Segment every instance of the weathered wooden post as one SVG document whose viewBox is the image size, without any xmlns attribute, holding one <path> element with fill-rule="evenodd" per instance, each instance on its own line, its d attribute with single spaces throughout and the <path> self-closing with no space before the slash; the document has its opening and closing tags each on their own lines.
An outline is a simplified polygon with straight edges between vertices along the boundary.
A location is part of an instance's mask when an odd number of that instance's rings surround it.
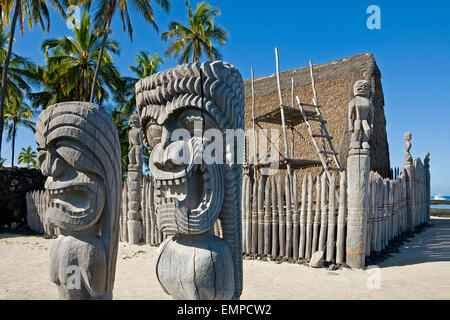
<svg viewBox="0 0 450 320">
<path fill-rule="evenodd" d="M 265 179 L 263 175 L 261 175 L 259 180 L 258 187 L 258 220 L 257 229 L 258 227 L 257 235 L 258 233 L 257 242 L 257 253 L 260 257 L 264 254 L 264 213 L 265 215 L 264 207 L 264 203 L 265 183 Z"/>
<path fill-rule="evenodd" d="M 373 224 L 375 213 L 375 197 L 376 195 L 375 190 L 375 186 L 376 172 L 370 171 L 369 178 L 369 210 L 367 218 L 367 227 L 366 250 L 366 257 L 370 255 L 370 251 L 373 250 L 372 245 L 372 240 Z"/>
<path fill-rule="evenodd" d="M 389 179 L 385 178 L 387 179 L 384 179 L 384 196 L 385 200 L 384 213 L 384 230 L 383 245 L 383 249 L 387 248 L 389 237 L 389 223 L 388 225 L 389 219 Z"/>
<path fill-rule="evenodd" d="M 151 219 L 152 214 L 153 200 L 153 196 L 151 191 L 152 187 L 152 179 L 149 175 L 149 177 L 147 177 L 147 183 L 146 198 L 147 196 L 146 211 L 147 215 L 146 220 L 147 218 L 146 225 L 146 242 L 147 244 L 151 244 L 152 240 L 152 217 Z"/>
<path fill-rule="evenodd" d="M 321 189 L 320 176 L 319 174 L 316 178 L 316 196 L 315 213 L 313 227 L 313 236 L 312 249 L 311 256 L 317 251 L 318 241 L 319 236 L 320 216 L 320 205 Z"/>
<path fill-rule="evenodd" d="M 312 234 L 312 228 L 314 215 L 313 208 L 313 179 L 311 173 L 309 173 L 307 177 L 308 182 L 307 183 L 307 188 L 308 197 L 307 195 L 308 203 L 307 211 L 306 232 L 306 243 L 305 254 L 304 258 L 308 260 L 311 258 L 311 254 Z"/>
<path fill-rule="evenodd" d="M 370 91 L 370 83 L 365 80 L 357 80 L 353 87 L 354 98 L 349 103 L 348 122 L 349 126 L 348 130 L 352 133 L 350 145 L 349 155 L 347 159 L 348 209 L 346 252 L 346 262 L 350 267 L 357 268 L 363 267 L 365 263 L 365 259 L 367 223 L 367 216 L 369 203 L 368 190 L 370 166 L 370 150 L 369 141 L 373 128 L 374 107 L 371 101 L 368 99 Z"/>
<path fill-rule="evenodd" d="M 128 229 L 127 224 L 128 218 L 127 213 L 128 215 L 128 186 L 126 181 L 125 180 L 124 185 L 122 191 L 122 228 L 121 233 L 122 241 L 127 242 L 128 242 Z"/>
<path fill-rule="evenodd" d="M 429 152 L 425 152 L 424 165 L 425 169 L 426 181 L 426 222 L 428 222 L 430 218 L 430 185 L 431 181 L 430 168 L 429 161 L 430 163 L 430 157 L 429 159 L 430 154 Z"/>
<path fill-rule="evenodd" d="M 400 198 L 400 234 L 404 232 L 406 227 L 406 207 L 405 203 L 406 195 L 405 191 L 406 187 L 405 182 L 405 176 L 403 170 L 402 170 L 400 174 L 399 186 Z"/>
<path fill-rule="evenodd" d="M 340 264 L 344 262 L 344 257 L 345 249 L 344 245 L 345 237 L 345 223 L 346 199 L 347 201 L 346 193 L 347 189 L 346 182 L 346 172 L 342 171 L 340 174 L 339 191 L 339 203 L 338 222 L 337 231 L 336 254 L 336 263 Z"/>
<path fill-rule="evenodd" d="M 327 244 L 326 255 L 326 260 L 331 262 L 331 260 L 335 261 L 335 249 L 334 251 L 335 246 L 336 224 L 335 200 L 336 188 L 336 179 L 334 173 L 331 177 L 329 188 L 328 216 Z"/>
<path fill-rule="evenodd" d="M 307 175 L 305 174 L 303 178 L 302 187 L 301 207 L 300 218 L 300 230 L 299 249 L 299 253 L 298 257 L 303 258 L 305 257 L 306 231 L 306 226 L 305 226 L 307 218 L 306 208 L 307 204 L 306 205 L 307 197 Z M 294 239 L 296 238 L 294 233 Z M 295 249 L 295 245 L 294 243 L 294 247 Z M 308 213 L 309 215 L 309 210 Z"/>
<path fill-rule="evenodd" d="M 426 222 L 426 205 L 425 207 L 426 199 L 426 193 L 427 195 L 426 186 L 426 175 L 424 166 L 421 160 L 419 158 L 418 163 L 419 176 L 420 178 L 418 182 L 420 191 L 419 193 L 420 197 L 419 201 L 420 205 L 420 223 L 422 224 Z"/>
<path fill-rule="evenodd" d="M 389 204 L 388 205 L 388 235 L 387 244 L 392 239 L 393 235 L 393 188 L 392 183 L 393 185 L 393 180 L 388 179 L 387 181 L 388 193 Z"/>
<path fill-rule="evenodd" d="M 374 173 L 373 178 L 372 185 L 373 195 L 372 204 L 373 208 L 372 209 L 371 220 L 372 220 L 370 224 L 371 226 L 371 234 L 369 238 L 370 244 L 370 251 L 376 251 L 376 244 L 377 226 L 378 214 L 379 196 L 377 188 L 377 184 L 379 177 L 377 173 Z"/>
<path fill-rule="evenodd" d="M 286 244 L 285 253 L 285 258 L 289 258 L 291 256 L 292 246 L 292 196 L 291 198 L 292 192 L 292 187 L 291 189 L 292 183 L 291 178 L 289 174 L 286 174 L 285 179 L 285 187 L 286 215 L 286 235 L 285 246 Z"/>
<path fill-rule="evenodd" d="M 326 173 L 323 173 L 321 179 L 321 209 L 320 230 L 318 250 L 319 251 L 325 251 L 326 248 L 325 243 L 326 245 L 327 225 L 328 214 L 327 207 L 327 177 Z"/>
<path fill-rule="evenodd" d="M 258 244 L 258 190 L 258 180 L 255 179 L 254 181 L 252 193 L 253 194 L 252 201 L 252 209 L 251 228 L 251 253 L 255 255 L 257 254 Z"/>
<path fill-rule="evenodd" d="M 245 253 L 250 254 L 252 250 L 252 244 L 251 246 L 252 240 L 252 190 L 253 192 L 252 186 L 252 182 L 249 176 L 247 176 L 247 180 L 245 194 L 245 200 L 244 204 L 246 209 L 246 220 L 244 220 L 245 240 Z"/>
<path fill-rule="evenodd" d="M 414 232 L 414 178 L 415 180 L 414 174 L 413 159 L 410 153 L 411 145 L 411 132 L 406 132 L 405 135 L 406 142 L 405 143 L 405 161 L 403 166 L 406 176 L 407 185 L 406 189 L 407 219 L 407 231 Z"/>
<path fill-rule="evenodd" d="M 379 252 L 380 250 L 381 252 L 381 246 L 382 226 L 382 222 L 381 220 L 383 216 L 383 198 L 384 196 L 382 192 L 382 180 L 381 176 L 377 175 L 376 185 L 377 201 L 376 225 L 375 246 L 375 251 Z"/>
<path fill-rule="evenodd" d="M 284 205 L 285 207 L 284 198 L 284 193 L 282 187 L 282 181 L 280 176 L 279 175 L 277 182 L 277 193 L 278 199 L 279 221 L 279 256 L 284 257 L 285 255 L 286 232 L 286 215 Z"/>
<path fill-rule="evenodd" d="M 264 255 L 266 256 L 270 255 L 270 244 L 271 238 L 270 240 L 271 233 L 270 235 L 271 227 L 271 217 L 272 213 L 271 206 L 271 191 L 272 193 L 271 184 L 269 177 L 266 181 L 265 186 L 264 210 L 264 244 Z"/>
<path fill-rule="evenodd" d="M 296 174 L 294 174 L 293 177 L 292 191 L 293 197 L 292 201 L 293 205 L 293 242 L 292 246 L 293 248 L 292 252 L 292 256 L 294 260 L 298 259 L 299 255 L 299 233 L 300 215 L 298 205 L 298 179 Z M 303 206 L 303 201 L 301 205 Z M 302 192 L 303 194 L 303 189 Z"/>
<path fill-rule="evenodd" d="M 272 248 L 271 255 L 273 259 L 277 258 L 278 254 L 279 242 L 279 236 L 278 231 L 279 227 L 278 214 L 279 210 L 278 205 L 278 190 L 275 180 L 274 176 L 271 176 L 270 182 L 271 184 L 271 188 L 272 192 L 271 192 L 272 214 Z"/>
<path fill-rule="evenodd" d="M 142 226 L 143 234 L 142 238 L 144 243 L 147 243 L 147 227 L 149 223 L 148 224 L 147 207 L 147 186 L 148 188 L 147 181 L 147 177 L 143 176 L 142 182 L 141 193 L 141 198 Z"/>
<path fill-rule="evenodd" d="M 242 242 L 243 254 L 247 254 L 246 247 L 246 235 L 247 229 L 246 231 L 247 225 L 247 219 L 246 200 L 246 196 L 247 198 L 246 192 L 248 181 L 248 175 L 245 169 L 245 165 L 244 164 L 244 169 L 242 181 L 242 196 L 241 194 L 242 202 Z"/>
</svg>

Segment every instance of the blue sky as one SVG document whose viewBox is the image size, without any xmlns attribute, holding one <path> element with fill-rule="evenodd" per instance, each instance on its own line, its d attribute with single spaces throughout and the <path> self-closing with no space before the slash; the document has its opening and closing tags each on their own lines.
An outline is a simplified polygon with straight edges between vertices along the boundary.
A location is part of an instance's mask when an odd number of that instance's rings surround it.
<svg viewBox="0 0 450 320">
<path fill-rule="evenodd" d="M 278 47 L 280 55 L 280 70 L 286 70 L 306 66 L 311 59 L 315 63 L 322 63 L 357 54 L 369 52 L 373 53 L 382 75 L 391 166 L 402 166 L 404 154 L 404 132 L 412 131 L 412 155 L 423 159 L 423 152 L 431 152 L 432 193 L 450 194 L 450 147 L 450 25 L 450 1 L 444 0 L 422 1 L 282 1 L 251 0 L 241 1 L 229 0 L 225 1 L 211 0 L 210 4 L 220 8 L 222 14 L 215 22 L 224 26 L 230 34 L 227 44 L 221 48 L 223 59 L 235 65 L 246 80 L 250 77 L 250 66 L 254 68 L 256 77 L 271 74 L 275 72 L 274 47 Z M 130 41 L 127 34 L 123 32 L 118 18 L 113 22 L 114 38 L 121 44 L 121 55 L 113 58 L 123 75 L 132 75 L 127 66 L 135 64 L 136 53 L 141 50 L 163 55 L 168 45 L 160 40 L 160 36 L 137 15 L 133 14 L 134 40 Z M 41 40 L 49 36 L 53 38 L 71 34 L 65 23 L 57 14 L 53 14 L 50 35 L 44 35 L 38 26 L 32 31 L 26 30 L 24 35 L 17 34 L 13 49 L 18 54 L 29 57 L 36 63 L 43 63 L 43 56 L 40 50 Z M 161 32 L 166 31 L 168 23 L 173 20 L 186 22 L 186 10 L 183 0 L 173 0 L 170 15 L 165 14 L 154 4 L 156 20 Z M 374 4 L 381 8 L 381 30 L 369 30 L 365 24 L 369 16 L 366 12 L 367 7 Z M 35 146 L 33 134 L 29 129 L 20 128 L 17 139 L 16 156 L 22 147 L 30 145 Z M 10 144 L 4 141 L 2 156 L 7 158 L 7 166 L 11 158 Z M 164 58 L 163 70 L 176 65 L 176 60 Z M 198 2 L 191 0 L 194 7 Z"/>
</svg>

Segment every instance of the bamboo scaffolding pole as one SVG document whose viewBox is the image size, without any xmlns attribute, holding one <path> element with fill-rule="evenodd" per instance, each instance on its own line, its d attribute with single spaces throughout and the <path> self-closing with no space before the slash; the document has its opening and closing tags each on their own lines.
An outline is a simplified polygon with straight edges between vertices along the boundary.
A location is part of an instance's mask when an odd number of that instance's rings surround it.
<svg viewBox="0 0 450 320">
<path fill-rule="evenodd" d="M 282 97 L 282 93 L 281 88 L 279 70 L 279 63 L 278 48 L 275 48 L 276 66 L 276 72 L 277 84 L 279 99 L 280 107 L 280 111 L 282 123 L 283 133 L 284 139 L 284 143 L 286 158 L 290 158 L 289 150 L 287 141 L 287 131 L 284 112 Z M 291 166 L 289 162 L 287 164 L 287 173 L 290 178 L 292 173 Z"/>
</svg>

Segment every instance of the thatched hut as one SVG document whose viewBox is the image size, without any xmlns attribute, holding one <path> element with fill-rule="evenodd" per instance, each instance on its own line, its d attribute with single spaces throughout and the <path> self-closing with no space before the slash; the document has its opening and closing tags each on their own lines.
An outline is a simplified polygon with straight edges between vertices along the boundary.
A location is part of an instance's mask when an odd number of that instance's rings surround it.
<svg viewBox="0 0 450 320">
<path fill-rule="evenodd" d="M 388 177 L 390 172 L 389 150 L 387 140 L 383 92 L 381 82 L 381 75 L 372 53 L 365 53 L 327 63 L 314 65 L 314 75 L 319 103 L 329 133 L 333 138 L 333 146 L 339 154 L 339 160 L 345 169 L 349 146 L 350 135 L 348 131 L 347 114 L 348 103 L 353 97 L 352 87 L 355 81 L 366 78 L 371 84 L 371 98 L 375 106 L 374 129 L 370 142 L 371 150 L 371 170 L 376 171 L 384 177 Z M 291 105 L 291 78 L 294 78 L 294 94 L 299 96 L 302 102 L 311 103 L 313 96 L 309 66 L 285 71 L 280 73 L 282 93 L 284 104 Z M 277 90 L 276 74 L 254 79 L 255 97 L 255 117 L 270 111 L 279 106 L 279 100 Z M 312 159 L 319 159 L 315 149 L 295 132 L 288 136 L 289 143 L 294 146 L 294 152 L 291 158 Z M 251 79 L 244 80 L 245 92 L 245 129 L 252 128 L 252 118 Z M 294 128 L 306 139 L 311 140 L 304 123 Z M 307 170 L 317 174 L 321 168 L 312 168 Z M 278 127 L 281 131 L 280 126 L 265 124 L 264 128 Z M 280 150 L 284 153 L 283 143 L 281 139 Z"/>
</svg>

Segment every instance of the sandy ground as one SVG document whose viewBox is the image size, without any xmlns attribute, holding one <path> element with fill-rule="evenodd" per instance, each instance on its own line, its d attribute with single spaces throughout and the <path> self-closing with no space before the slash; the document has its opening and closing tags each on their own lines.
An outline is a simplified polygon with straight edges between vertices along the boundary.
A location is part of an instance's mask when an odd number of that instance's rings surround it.
<svg viewBox="0 0 450 320">
<path fill-rule="evenodd" d="M 296 264 L 255 261 L 244 261 L 244 289 L 241 299 L 427 299 L 450 299 L 450 218 L 434 218 L 431 222 L 433 227 L 428 228 L 400 247 L 399 252 L 378 265 L 380 268 L 364 270 L 345 269 L 333 271 L 325 269 L 315 269 Z M 57 299 L 57 290 L 55 285 L 49 281 L 48 270 L 49 249 L 53 240 L 49 240 L 35 236 L 21 236 L 10 234 L 0 234 L 0 299 Z M 161 289 L 155 275 L 155 266 L 157 249 L 148 245 L 137 246 L 126 243 L 120 243 L 114 294 L 114 299 L 171 299 Z"/>
</svg>

